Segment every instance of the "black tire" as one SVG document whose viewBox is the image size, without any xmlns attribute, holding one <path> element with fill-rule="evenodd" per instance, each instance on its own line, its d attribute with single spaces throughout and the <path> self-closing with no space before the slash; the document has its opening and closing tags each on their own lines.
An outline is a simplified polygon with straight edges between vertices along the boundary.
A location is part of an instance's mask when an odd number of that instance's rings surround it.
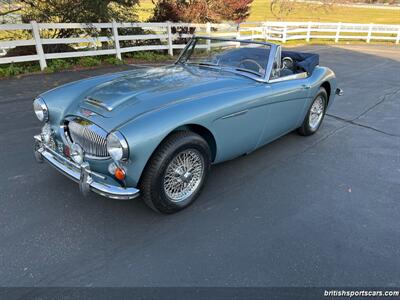
<svg viewBox="0 0 400 300">
<path fill-rule="evenodd" d="M 177 131 L 169 136 L 156 150 L 150 159 L 145 169 L 141 179 L 140 186 L 144 202 L 152 209 L 157 212 L 168 214 L 174 213 L 183 209 L 192 204 L 199 195 L 205 183 L 211 164 L 211 152 L 208 143 L 199 135 L 190 131 Z M 201 157 L 203 165 L 203 171 L 198 184 L 196 188 L 191 195 L 181 201 L 175 201 L 167 195 L 164 185 L 164 178 L 167 168 L 174 158 L 186 151 L 191 151 Z"/>
<path fill-rule="evenodd" d="M 297 130 L 298 133 L 303 136 L 308 136 L 314 134 L 319 128 L 322 123 L 325 116 L 327 104 L 328 97 L 325 88 L 321 87 L 320 88 L 317 94 L 311 103 L 311 104 L 301 126 Z M 319 122 L 317 127 L 313 128 L 310 125 L 309 119 L 311 113 L 311 109 L 314 103 L 319 97 L 321 97 L 323 102 L 323 111 L 321 120 Z"/>
</svg>

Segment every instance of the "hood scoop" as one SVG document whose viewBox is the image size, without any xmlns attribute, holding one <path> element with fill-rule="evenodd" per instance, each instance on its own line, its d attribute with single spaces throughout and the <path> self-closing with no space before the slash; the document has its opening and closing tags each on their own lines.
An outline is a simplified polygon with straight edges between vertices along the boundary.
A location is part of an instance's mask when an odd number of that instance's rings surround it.
<svg viewBox="0 0 400 300">
<path fill-rule="evenodd" d="M 108 111 L 112 111 L 113 109 L 113 107 L 108 105 L 102 101 L 94 98 L 90 96 L 89 96 L 85 98 L 84 102 L 85 102 L 92 105 L 105 109 Z"/>
</svg>

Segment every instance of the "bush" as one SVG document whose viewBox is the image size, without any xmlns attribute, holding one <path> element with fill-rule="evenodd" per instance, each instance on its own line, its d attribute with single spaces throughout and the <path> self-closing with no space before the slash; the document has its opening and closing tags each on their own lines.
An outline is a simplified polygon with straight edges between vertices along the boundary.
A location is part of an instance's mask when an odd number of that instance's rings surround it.
<svg viewBox="0 0 400 300">
<path fill-rule="evenodd" d="M 172 58 L 168 55 L 153 51 L 139 51 L 141 52 L 136 52 L 128 53 L 125 55 L 127 58 L 131 58 L 135 60 L 150 62 L 164 61 Z"/>
<path fill-rule="evenodd" d="M 73 65 L 68 60 L 62 59 L 55 59 L 50 61 L 49 60 L 48 67 L 44 70 L 47 72 L 51 73 L 67 69 L 71 67 Z"/>
<path fill-rule="evenodd" d="M 107 57 L 106 57 L 103 61 L 108 64 L 114 65 L 118 65 L 123 64 L 123 61 L 114 56 L 109 56 Z"/>
<path fill-rule="evenodd" d="M 9 65 L 5 67 L 0 68 L 0 76 L 3 77 L 9 77 L 14 76 L 19 74 L 19 68 L 12 64 Z"/>
<path fill-rule="evenodd" d="M 95 67 L 103 64 L 112 65 L 119 65 L 124 64 L 124 61 L 110 55 L 111 56 L 102 56 L 55 59 L 47 60 L 47 67 L 44 72 L 49 73 L 57 72 L 77 67 Z M 21 75 L 40 71 L 39 63 L 36 61 L 34 62 L 26 62 L 15 64 L 11 63 L 11 64 L 0 65 L 0 76 L 1 78 Z M 129 58 L 133 63 L 138 62 L 160 62 L 174 59 L 165 52 L 155 51 L 141 51 L 139 52 L 124 53 L 124 57 Z"/>
<path fill-rule="evenodd" d="M 35 46 L 31 45 L 32 46 L 18 46 L 7 51 L 7 53 L 4 57 L 10 57 L 26 55 L 33 55 L 37 54 Z M 53 45 L 49 44 L 51 45 L 43 45 L 43 49 L 45 53 L 52 53 L 71 52 L 75 52 L 76 50 L 72 47 L 68 45 L 64 44 L 59 44 Z"/>
<path fill-rule="evenodd" d="M 0 77 L 9 77 L 16 76 L 22 74 L 34 72 L 41 70 L 37 64 L 29 63 L 21 63 L 17 65 L 16 65 L 12 63 L 10 64 L 0 66 Z"/>
<path fill-rule="evenodd" d="M 79 59 L 78 64 L 84 67 L 92 67 L 97 66 L 101 64 L 101 59 L 97 57 L 83 57 Z"/>
</svg>

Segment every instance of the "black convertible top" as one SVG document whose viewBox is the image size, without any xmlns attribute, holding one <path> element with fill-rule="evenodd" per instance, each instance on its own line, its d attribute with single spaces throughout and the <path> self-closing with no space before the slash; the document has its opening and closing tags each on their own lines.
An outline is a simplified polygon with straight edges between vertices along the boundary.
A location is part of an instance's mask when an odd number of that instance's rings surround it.
<svg viewBox="0 0 400 300">
<path fill-rule="evenodd" d="M 319 55 L 314 53 L 308 53 L 289 51 L 282 51 L 282 55 L 281 53 L 282 58 L 287 57 L 289 57 L 293 59 L 296 70 L 307 72 L 308 74 L 312 74 L 316 66 L 319 65 Z"/>
</svg>

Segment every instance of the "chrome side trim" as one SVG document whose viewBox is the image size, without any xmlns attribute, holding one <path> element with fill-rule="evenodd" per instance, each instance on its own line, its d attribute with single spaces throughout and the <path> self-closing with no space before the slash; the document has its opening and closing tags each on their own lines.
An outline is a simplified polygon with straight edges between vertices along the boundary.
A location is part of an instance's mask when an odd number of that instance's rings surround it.
<svg viewBox="0 0 400 300">
<path fill-rule="evenodd" d="M 304 79 L 308 77 L 308 76 L 307 72 L 301 72 L 303 73 L 299 73 L 282 77 L 281 77 L 274 79 L 269 80 L 269 83 L 281 82 L 283 81 L 299 79 Z"/>
<path fill-rule="evenodd" d="M 237 112 L 227 115 L 224 116 L 220 119 L 225 119 L 234 117 L 242 115 L 247 113 L 248 111 L 248 109 L 244 110 Z"/>
<path fill-rule="evenodd" d="M 140 195 L 140 190 L 132 187 L 126 188 L 98 181 L 96 178 L 107 179 L 104 175 L 90 170 L 88 162 L 79 165 L 69 160 L 51 149 L 42 142 L 40 135 L 34 136 L 35 142 L 35 156 L 42 158 L 60 172 L 74 181 L 79 183 L 81 192 L 86 195 L 88 191 L 92 191 L 100 195 L 113 199 L 126 200 L 135 198 Z"/>
</svg>

